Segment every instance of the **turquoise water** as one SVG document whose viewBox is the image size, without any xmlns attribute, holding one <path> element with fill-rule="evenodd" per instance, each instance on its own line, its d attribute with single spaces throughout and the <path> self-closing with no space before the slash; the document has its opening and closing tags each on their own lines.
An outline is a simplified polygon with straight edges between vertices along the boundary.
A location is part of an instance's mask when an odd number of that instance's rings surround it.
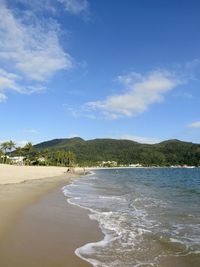
<svg viewBox="0 0 200 267">
<path fill-rule="evenodd" d="M 177 169 L 161 168 L 159 169 L 131 169 L 101 170 L 95 171 L 92 175 L 86 176 L 63 188 L 65 195 L 69 197 L 69 202 L 76 205 L 89 209 L 91 211 L 90 218 L 98 221 L 101 229 L 105 236 L 100 242 L 87 244 L 75 251 L 77 255 L 98 267 L 125 267 L 142 266 L 175 267 L 179 266 L 184 267 L 200 267 L 200 168 L 188 169 Z"/>
</svg>

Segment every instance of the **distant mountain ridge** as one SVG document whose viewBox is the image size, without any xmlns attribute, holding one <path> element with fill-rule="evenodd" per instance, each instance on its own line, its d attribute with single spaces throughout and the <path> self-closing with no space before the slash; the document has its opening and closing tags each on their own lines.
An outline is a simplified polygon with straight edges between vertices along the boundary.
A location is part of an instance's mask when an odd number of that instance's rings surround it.
<svg viewBox="0 0 200 267">
<path fill-rule="evenodd" d="M 112 139 L 101 139 L 85 140 L 79 137 L 75 137 L 73 138 L 69 138 L 55 139 L 37 144 L 33 147 L 39 151 L 46 149 L 53 150 L 63 150 L 67 151 L 69 150 L 75 153 L 76 157 L 77 163 L 85 165 L 93 165 L 98 162 L 105 161 L 116 161 L 120 164 L 133 164 L 140 163 L 148 166 L 153 165 L 165 166 L 172 165 L 200 165 L 200 144 L 195 144 L 190 142 L 186 142 L 174 139 L 175 140 L 168 140 L 161 142 L 157 144 L 142 144 L 135 141 L 130 140 Z"/>
</svg>

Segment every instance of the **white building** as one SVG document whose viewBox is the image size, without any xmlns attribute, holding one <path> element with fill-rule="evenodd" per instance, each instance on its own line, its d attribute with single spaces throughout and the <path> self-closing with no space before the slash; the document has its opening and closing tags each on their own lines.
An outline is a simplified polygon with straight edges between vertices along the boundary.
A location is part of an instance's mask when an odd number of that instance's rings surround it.
<svg viewBox="0 0 200 267">
<path fill-rule="evenodd" d="M 133 167 L 137 168 L 138 167 L 142 167 L 142 165 L 138 163 L 136 164 L 130 164 L 129 167 Z"/>
<path fill-rule="evenodd" d="M 12 163 L 18 165 L 23 165 L 25 157 L 21 156 L 16 156 L 14 157 L 10 157 L 11 164 Z"/>
<path fill-rule="evenodd" d="M 38 158 L 38 161 L 42 163 L 46 161 L 47 160 L 43 157 L 39 157 L 41 158 Z"/>
<path fill-rule="evenodd" d="M 104 167 L 116 167 L 117 166 L 117 162 L 115 161 L 102 161 L 101 166 Z"/>
</svg>

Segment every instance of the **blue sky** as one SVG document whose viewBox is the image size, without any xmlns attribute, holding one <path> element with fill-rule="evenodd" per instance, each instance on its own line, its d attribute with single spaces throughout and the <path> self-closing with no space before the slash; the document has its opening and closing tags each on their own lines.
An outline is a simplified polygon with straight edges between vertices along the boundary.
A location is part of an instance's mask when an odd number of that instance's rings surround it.
<svg viewBox="0 0 200 267">
<path fill-rule="evenodd" d="M 1 116 L 0 131 L 0 141 L 12 139 L 21 145 L 28 141 L 35 143 L 56 138 L 63 138 L 79 136 L 85 139 L 102 138 L 117 138 L 130 139 L 145 143 L 153 143 L 172 138 L 200 143 L 200 29 L 200 2 L 196 0 L 189 1 L 127 0 L 46 0 L 35 1 L 23 0 L 0 0 L 0 112 Z"/>
</svg>

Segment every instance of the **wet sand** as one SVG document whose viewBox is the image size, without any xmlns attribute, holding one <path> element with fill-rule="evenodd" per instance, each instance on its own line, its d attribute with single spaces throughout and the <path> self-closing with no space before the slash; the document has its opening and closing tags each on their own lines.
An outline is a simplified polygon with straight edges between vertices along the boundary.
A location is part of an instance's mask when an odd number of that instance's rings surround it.
<svg viewBox="0 0 200 267">
<path fill-rule="evenodd" d="M 0 185 L 0 266 L 5 267 L 65 267 L 86 267 L 91 265 L 77 257 L 74 253 L 75 249 L 86 243 L 102 239 L 102 234 L 96 222 L 89 219 L 87 211 L 73 205 L 68 204 L 66 199 L 61 191 L 61 187 L 68 183 L 72 176 L 67 176 L 47 179 L 35 180 L 17 184 Z"/>
</svg>

